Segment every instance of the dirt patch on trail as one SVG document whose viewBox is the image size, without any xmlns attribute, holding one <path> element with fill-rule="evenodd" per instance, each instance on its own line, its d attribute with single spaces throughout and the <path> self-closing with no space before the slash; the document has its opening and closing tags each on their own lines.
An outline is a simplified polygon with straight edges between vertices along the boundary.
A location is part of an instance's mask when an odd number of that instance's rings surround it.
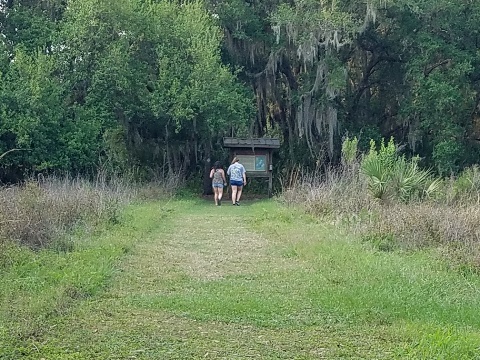
<svg viewBox="0 0 480 360">
<path fill-rule="evenodd" d="M 191 215 L 185 218 L 180 218 L 175 227 L 175 231 L 166 245 L 165 251 L 169 261 L 175 261 L 189 276 L 199 279 L 212 280 L 219 279 L 231 274 L 247 274 L 253 272 L 267 260 L 266 251 L 268 247 L 268 240 L 256 233 L 249 230 L 247 225 L 232 216 L 222 216 L 220 227 L 218 215 Z"/>
<path fill-rule="evenodd" d="M 225 209 L 213 208 L 219 211 L 203 208 L 204 211 L 175 211 L 175 215 L 168 220 L 169 225 L 153 239 L 149 241 L 140 241 L 135 248 L 134 252 L 122 266 L 122 279 L 116 286 L 116 295 L 121 296 L 134 293 L 149 294 L 171 291 L 176 288 L 175 284 L 183 278 L 187 277 L 202 281 L 212 281 L 235 275 L 253 275 L 263 273 L 265 269 L 277 268 L 282 269 L 295 267 L 299 264 L 291 259 L 286 259 L 274 251 L 274 240 L 264 236 L 250 229 L 249 215 L 243 212 L 246 209 L 231 208 Z"/>
</svg>

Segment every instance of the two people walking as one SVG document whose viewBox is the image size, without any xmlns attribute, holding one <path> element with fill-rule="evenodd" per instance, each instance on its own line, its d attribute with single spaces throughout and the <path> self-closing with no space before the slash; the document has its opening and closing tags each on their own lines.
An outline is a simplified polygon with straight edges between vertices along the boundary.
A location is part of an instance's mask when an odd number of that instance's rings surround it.
<svg viewBox="0 0 480 360">
<path fill-rule="evenodd" d="M 231 164 L 227 170 L 227 174 L 230 179 L 230 184 L 232 191 L 232 205 L 239 206 L 243 188 L 247 184 L 246 177 L 246 172 L 244 166 L 240 163 L 238 158 L 234 157 Z M 220 206 L 223 195 L 223 187 L 227 185 L 225 173 L 221 166 L 220 162 L 216 161 L 212 170 L 211 168 L 210 176 L 214 193 L 215 205 Z"/>
</svg>

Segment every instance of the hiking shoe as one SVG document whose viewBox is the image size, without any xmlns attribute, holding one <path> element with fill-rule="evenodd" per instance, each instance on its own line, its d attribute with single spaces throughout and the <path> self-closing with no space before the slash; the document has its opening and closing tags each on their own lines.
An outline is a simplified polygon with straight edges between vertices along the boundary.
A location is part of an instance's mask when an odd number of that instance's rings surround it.
<svg viewBox="0 0 480 360">
<path fill-rule="evenodd" d="M 221 206 L 221 200 L 218 200 L 218 206 Z"/>
<path fill-rule="evenodd" d="M 236 206 L 240 206 L 240 203 L 238 202 L 235 203 Z"/>
</svg>

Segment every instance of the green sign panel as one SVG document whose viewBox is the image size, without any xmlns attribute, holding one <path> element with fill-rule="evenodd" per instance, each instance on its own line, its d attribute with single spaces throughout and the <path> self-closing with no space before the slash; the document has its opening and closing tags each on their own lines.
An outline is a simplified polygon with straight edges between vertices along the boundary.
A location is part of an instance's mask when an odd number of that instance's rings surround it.
<svg viewBox="0 0 480 360">
<path fill-rule="evenodd" d="M 250 172 L 266 172 L 267 170 L 267 156 L 265 155 L 238 155 L 240 162 L 245 168 L 247 173 Z"/>
</svg>

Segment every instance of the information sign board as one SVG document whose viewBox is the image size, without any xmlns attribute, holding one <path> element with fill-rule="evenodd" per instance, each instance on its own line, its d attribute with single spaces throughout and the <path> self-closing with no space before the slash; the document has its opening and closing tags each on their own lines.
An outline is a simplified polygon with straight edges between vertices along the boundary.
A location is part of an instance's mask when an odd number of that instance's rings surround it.
<svg viewBox="0 0 480 360">
<path fill-rule="evenodd" d="M 237 155 L 238 159 L 239 157 L 239 161 L 245 168 L 247 173 L 252 172 L 266 172 L 267 170 L 267 156 L 265 155 L 242 155 Z"/>
</svg>

